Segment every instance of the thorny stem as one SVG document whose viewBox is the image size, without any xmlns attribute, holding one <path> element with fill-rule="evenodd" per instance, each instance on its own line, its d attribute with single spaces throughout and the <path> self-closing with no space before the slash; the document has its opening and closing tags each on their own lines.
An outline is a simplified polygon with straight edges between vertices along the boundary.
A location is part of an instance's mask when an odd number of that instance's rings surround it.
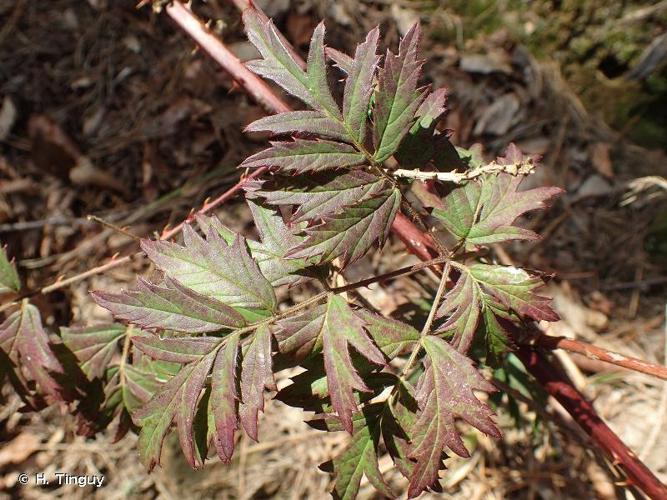
<svg viewBox="0 0 667 500">
<path fill-rule="evenodd" d="M 601 361 L 628 369 L 638 372 L 643 373 L 667 380 L 667 367 L 646 362 L 637 358 L 626 356 L 622 354 L 614 352 L 583 342 L 577 340 L 540 334 L 535 340 L 535 345 L 544 348 L 551 350 L 560 349 L 575 353 L 581 354 L 591 359 Z"/>
</svg>

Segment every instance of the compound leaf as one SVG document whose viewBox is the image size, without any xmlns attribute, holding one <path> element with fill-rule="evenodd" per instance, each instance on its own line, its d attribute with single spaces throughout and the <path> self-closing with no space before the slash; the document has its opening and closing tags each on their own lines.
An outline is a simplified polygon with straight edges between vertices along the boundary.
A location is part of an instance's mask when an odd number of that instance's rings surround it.
<svg viewBox="0 0 667 500">
<path fill-rule="evenodd" d="M 151 283 L 139 277 L 136 289 L 114 293 L 99 291 L 90 292 L 97 303 L 112 312 L 116 318 L 126 320 L 144 329 L 172 330 L 189 333 L 203 333 L 216 331 L 227 328 L 240 328 L 246 324 L 242 315 L 231 307 L 213 298 L 208 297 L 182 285 L 166 275 L 163 283 L 159 285 Z"/>
<path fill-rule="evenodd" d="M 512 312 L 520 316 L 539 320 L 556 321 L 559 317 L 550 306 L 550 298 L 539 295 L 537 291 L 544 285 L 540 279 L 530 275 L 524 270 L 509 266 L 490 265 L 477 263 L 467 266 L 456 263 L 455 267 L 459 270 L 460 275 L 454 287 L 446 295 L 437 312 L 437 318 L 447 317 L 445 322 L 438 327 L 438 332 L 453 332 L 452 345 L 463 353 L 467 352 L 471 345 L 481 317 L 484 318 L 487 340 L 491 353 L 497 356 L 501 354 L 508 345 L 504 330 L 495 317 Z"/>
<path fill-rule="evenodd" d="M 112 357 L 118 350 L 118 342 L 126 333 L 127 327 L 119 324 L 110 324 L 84 328 L 80 327 L 61 328 L 61 338 L 65 344 L 76 357 L 83 372 L 90 380 L 103 377 L 110 364 Z"/>
<path fill-rule="evenodd" d="M 206 240 L 199 236 L 190 225 L 186 225 L 183 230 L 185 247 L 166 241 L 142 240 L 141 247 L 153 262 L 170 277 L 176 280 L 181 284 L 201 294 L 218 300 L 232 307 L 252 308 L 273 311 L 277 303 L 273 288 L 249 254 L 245 242 L 238 234 L 229 246 L 220 235 L 212 229 L 208 231 Z"/>
<path fill-rule="evenodd" d="M 308 266 L 308 262 L 304 259 L 286 259 L 285 256 L 291 248 L 303 242 L 305 238 L 295 234 L 295 230 L 288 228 L 281 218 L 275 211 L 247 200 L 250 209 L 261 239 L 257 241 L 249 239 L 245 241 L 252 257 L 256 262 L 261 272 L 273 286 L 299 283 L 303 278 L 298 272 Z M 197 221 L 203 233 L 207 233 L 212 228 L 229 244 L 233 243 L 236 233 L 222 224 L 219 219 L 212 217 L 198 216 Z"/>
<path fill-rule="evenodd" d="M 502 173 L 495 176 L 489 175 L 482 177 L 480 181 L 472 181 L 450 192 L 443 200 L 443 208 L 434 210 L 432 214 L 441 221 L 446 229 L 469 249 L 479 245 L 483 245 L 516 239 L 537 239 L 538 235 L 529 230 L 512 225 L 517 218 L 526 212 L 547 207 L 550 200 L 562 193 L 561 188 L 551 187 L 536 188 L 525 191 L 516 191 L 523 178 Z"/>
<path fill-rule="evenodd" d="M 399 189 L 391 189 L 374 197 L 363 200 L 355 205 L 344 208 L 341 212 L 325 217 L 323 223 L 306 230 L 307 240 L 288 254 L 288 258 L 299 258 L 318 257 L 317 263 L 321 263 L 340 258 L 343 265 L 361 258 L 376 240 L 381 244 L 385 241 L 400 205 L 401 195 Z"/>
<path fill-rule="evenodd" d="M 282 319 L 276 323 L 275 336 L 278 343 L 278 348 L 281 353 L 294 353 L 296 357 L 300 360 L 305 358 L 312 353 L 320 351 L 322 347 L 322 334 L 325 322 L 326 305 L 319 305 L 301 314 Z"/>
<path fill-rule="evenodd" d="M 340 455 L 333 459 L 333 466 L 335 477 L 334 498 L 345 500 L 354 500 L 357 496 L 362 478 L 365 475 L 378 492 L 388 498 L 394 498 L 395 496 L 386 483 L 379 468 L 378 459 L 378 452 L 381 433 L 381 416 L 382 404 L 364 406 L 364 409 L 353 416 L 353 429 L 350 442 Z M 324 422 L 329 431 L 342 431 L 339 421 L 331 417 L 327 417 Z"/>
<path fill-rule="evenodd" d="M 346 430 L 353 433 L 352 415 L 358 410 L 353 391 L 372 392 L 362 379 L 354 368 L 349 348 L 352 347 L 368 360 L 379 365 L 385 365 L 384 355 L 373 343 L 364 330 L 364 323 L 352 310 L 342 297 L 334 295 L 329 298 L 327 305 L 322 333 L 322 342 L 327 382 L 331 403 Z"/>
<path fill-rule="evenodd" d="M 469 455 L 455 426 L 455 418 L 461 418 L 484 433 L 499 438 L 500 432 L 491 418 L 494 414 L 489 407 L 477 399 L 473 390 L 491 392 L 495 390 L 494 386 L 485 380 L 473 366 L 471 360 L 458 352 L 445 341 L 437 337 L 427 336 L 422 341 L 427 355 L 426 362 L 426 369 L 417 386 L 416 398 L 420 409 L 411 438 L 410 458 L 415 461 L 408 490 L 408 497 L 413 498 L 438 480 L 438 471 L 442 465 L 442 454 L 446 447 L 465 458 Z"/>
<path fill-rule="evenodd" d="M 150 470 L 159 463 L 162 445 L 171 425 L 175 421 L 182 450 L 188 463 L 193 467 L 201 465 L 200 459 L 195 452 L 195 445 L 193 435 L 193 425 L 196 409 L 206 378 L 218 351 L 213 351 L 196 362 L 183 366 L 176 376 L 169 380 L 149 402 L 135 414 L 142 426 L 139 439 L 139 447 L 141 458 Z"/>
<path fill-rule="evenodd" d="M 239 168 L 256 168 L 266 166 L 272 166 L 279 167 L 283 170 L 301 174 L 311 172 L 318 172 L 323 170 L 350 167 L 362 164 L 365 160 L 364 155 L 351 146 L 345 143 L 322 140 L 310 140 L 297 138 L 290 142 L 271 142 L 272 147 L 259 152 L 249 157 L 239 165 Z"/>
<path fill-rule="evenodd" d="M 0 294 L 12 291 L 17 292 L 20 290 L 21 286 L 20 280 L 13 260 L 9 260 L 5 247 L 0 247 Z"/>
<path fill-rule="evenodd" d="M 378 162 L 382 162 L 391 156 L 398 148 L 404 136 L 410 129 L 415 118 L 415 114 L 424 100 L 425 92 L 417 87 L 422 63 L 417 57 L 417 48 L 421 34 L 419 25 L 415 24 L 406 34 L 400 43 L 398 55 L 394 55 L 391 51 L 387 51 L 383 67 L 378 71 L 378 86 L 375 97 L 375 105 L 373 109 L 374 123 L 374 142 L 375 148 L 374 159 Z"/>
<path fill-rule="evenodd" d="M 320 219 L 338 212 L 344 208 L 374 196 L 390 187 L 386 180 L 364 170 L 354 170 L 337 175 L 326 173 L 316 176 L 306 176 L 289 179 L 289 185 L 270 185 L 266 188 L 254 187 L 247 193 L 252 196 L 259 196 L 265 199 L 268 204 L 281 206 L 290 205 L 295 205 L 299 207 L 290 218 L 290 222 L 295 223 Z"/>
<path fill-rule="evenodd" d="M 0 347 L 14 366 L 15 374 L 22 383 L 24 372 L 29 380 L 34 381 L 42 392 L 50 396 L 57 401 L 68 399 L 67 392 L 59 380 L 65 376 L 64 368 L 51 349 L 49 338 L 42 325 L 41 316 L 38 309 L 24 300 L 19 310 L 11 314 L 0 326 Z"/>
<path fill-rule="evenodd" d="M 537 277 L 529 275 L 525 270 L 511 266 L 502 266 L 477 263 L 469 267 L 470 274 L 480 286 L 497 299 L 504 308 L 515 312 L 521 316 L 529 317 L 535 320 L 558 321 L 559 317 L 550 305 L 551 299 L 537 294 L 537 290 L 543 287 L 543 281 Z"/>
<path fill-rule="evenodd" d="M 376 314 L 364 309 L 360 309 L 354 312 L 365 322 L 364 327 L 374 342 L 386 356 L 390 359 L 394 358 L 416 344 L 420 338 L 420 333 L 413 327 L 405 323 Z"/>
</svg>

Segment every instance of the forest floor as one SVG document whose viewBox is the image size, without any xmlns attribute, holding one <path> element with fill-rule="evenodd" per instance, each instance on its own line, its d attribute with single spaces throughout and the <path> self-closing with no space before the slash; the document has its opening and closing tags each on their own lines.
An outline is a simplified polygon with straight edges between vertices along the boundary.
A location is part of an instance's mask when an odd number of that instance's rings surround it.
<svg viewBox="0 0 667 500">
<path fill-rule="evenodd" d="M 264 5 L 299 51 L 305 49 L 317 20 L 326 19 L 328 45 L 347 50 L 375 25 L 381 25 L 385 45 L 393 47 L 412 22 L 421 21 L 426 33 L 422 52 L 428 82 L 449 88 L 450 109 L 441 126 L 453 130 L 452 142 L 493 157 L 513 141 L 526 153 L 543 155 L 543 167 L 524 184 L 562 186 L 567 194 L 548 212 L 532 216 L 526 223 L 545 236 L 540 242 L 509 246 L 498 258 L 555 274 L 548 290 L 563 321 L 544 326 L 551 333 L 572 337 L 653 362 L 665 363 L 667 346 L 665 315 L 667 283 L 667 190 L 666 124 L 660 111 L 667 91 L 663 47 L 667 38 L 667 2 L 536 2 L 527 10 L 522 2 L 493 2 L 272 0 Z M 183 219 L 190 211 L 235 182 L 238 163 L 267 139 L 243 135 L 242 128 L 264 113 L 165 16 L 136 8 L 136 0 L 52 0 L 44 2 L 0 0 L 0 240 L 16 258 L 28 288 L 93 268 L 114 254 L 136 252 L 136 240 L 87 220 L 92 214 L 146 238 Z M 0 411 L 0 498 L 326 498 L 330 477 L 316 468 L 346 444 L 345 434 L 319 433 L 305 425 L 302 413 L 273 402 L 262 417 L 259 444 L 242 437 L 235 460 L 229 467 L 215 461 L 200 471 L 191 471 L 180 457 L 176 441 L 166 447 L 162 468 L 146 475 L 134 447 L 137 438 L 131 435 L 114 444 L 112 430 L 89 440 L 75 435 L 75 421 L 55 407 L 36 415 L 17 412 L 21 403 L 6 391 Z M 633 493 L 619 485 L 613 465 L 596 455 L 552 400 L 545 418 L 535 425 L 533 411 L 523 406 L 527 423 L 517 428 L 506 414 L 498 414 L 506 436 L 500 443 L 469 432 L 472 459 L 448 458 L 442 487 L 450 498 L 630 498 Z M 577 386 L 592 400 L 603 418 L 664 482 L 667 478 L 667 383 L 562 353 L 558 356 Z M 47 326 L 108 321 L 109 316 L 89 299 L 88 290 L 128 285 L 148 264 L 137 258 L 131 264 L 35 299 Z M 254 50 L 244 38 L 239 15 L 230 1 L 210 0 L 205 4 L 195 1 L 194 6 L 241 59 L 253 58 Z M 17 472 L 105 474 L 104 488 L 17 485 Z M 367 298 L 386 313 L 427 296 L 430 285 L 410 287 L 401 281 L 369 289 Z M 237 199 L 220 208 L 216 214 L 234 229 L 250 231 L 250 216 Z M 396 256 L 396 267 L 410 262 L 400 242 L 391 240 L 385 252 Z M 379 267 L 377 258 L 366 258 L 349 271 L 363 277 Z M 381 464 L 398 491 L 403 485 L 384 459 Z M 372 488 L 364 484 L 361 498 L 373 498 Z"/>
</svg>

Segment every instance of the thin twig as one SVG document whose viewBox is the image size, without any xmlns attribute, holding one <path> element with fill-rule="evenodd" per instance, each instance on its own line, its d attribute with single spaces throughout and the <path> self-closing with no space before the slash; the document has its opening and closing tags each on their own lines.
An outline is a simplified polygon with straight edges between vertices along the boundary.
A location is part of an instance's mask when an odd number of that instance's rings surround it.
<svg viewBox="0 0 667 500">
<path fill-rule="evenodd" d="M 643 373 L 667 380 L 667 367 L 650 363 L 637 358 L 626 356 L 582 341 L 570 339 L 565 337 L 558 337 L 546 335 L 539 335 L 534 341 L 535 345 L 551 350 L 560 349 L 584 355 L 589 359 L 598 360 L 638 372 Z"/>
<path fill-rule="evenodd" d="M 599 449 L 624 471 L 630 483 L 636 486 L 652 499 L 667 499 L 667 488 L 651 471 L 620 439 L 599 416 L 594 408 L 579 391 L 575 389 L 569 380 L 550 361 L 542 352 L 531 350 L 527 345 L 522 345 L 517 349 L 516 353 L 528 370 L 537 380 L 548 393 L 556 399 L 591 438 L 595 446 Z"/>
<path fill-rule="evenodd" d="M 166 13 L 208 54 L 221 66 L 228 71 L 239 84 L 244 89 L 269 112 L 286 112 L 290 110 L 286 102 L 273 92 L 266 82 L 246 68 L 240 60 L 210 31 L 208 27 L 197 18 L 186 5 L 179 1 L 175 1 L 166 7 Z"/>
<path fill-rule="evenodd" d="M 112 230 L 120 234 L 127 236 L 136 241 L 138 241 L 142 238 L 130 232 L 124 228 L 114 224 L 99 217 L 94 215 L 89 215 L 87 218 L 89 221 L 94 222 Z"/>
</svg>

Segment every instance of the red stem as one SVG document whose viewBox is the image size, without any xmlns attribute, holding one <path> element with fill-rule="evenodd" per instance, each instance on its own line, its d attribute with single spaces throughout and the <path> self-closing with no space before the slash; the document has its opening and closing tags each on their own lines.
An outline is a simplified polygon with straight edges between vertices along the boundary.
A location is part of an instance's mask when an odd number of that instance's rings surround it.
<svg viewBox="0 0 667 500">
<path fill-rule="evenodd" d="M 166 7 L 167 14 L 187 33 L 195 40 L 200 47 L 222 67 L 227 70 L 238 83 L 259 103 L 268 111 L 275 113 L 285 112 L 290 110 L 286 102 L 273 92 L 267 83 L 246 68 L 243 64 L 184 4 L 179 1 L 175 1 Z"/>
<path fill-rule="evenodd" d="M 526 367 L 550 395 L 554 397 L 570 414 L 579 425 L 591 438 L 594 443 L 617 465 L 622 469 L 632 484 L 636 486 L 652 499 L 667 499 L 667 488 L 646 466 L 619 438 L 598 415 L 594 408 L 560 371 L 550 361 L 545 355 L 524 345 L 519 347 L 516 352 Z"/>
<path fill-rule="evenodd" d="M 583 342 L 563 337 L 557 337 L 545 335 L 539 335 L 535 340 L 535 345 L 544 348 L 552 350 L 557 349 L 561 349 L 581 354 L 590 359 L 601 361 L 619 366 L 635 371 L 655 376 L 662 379 L 667 380 L 667 367 L 654 364 L 632 357 L 630 357 L 614 352 Z"/>
<path fill-rule="evenodd" d="M 559 375 L 556 368 L 542 354 L 531 352 L 524 346 L 519 348 L 519 353 L 529 371 L 543 384 L 548 392 L 558 399 L 578 423 L 591 437 L 594 443 L 621 466 L 630 480 L 652 498 L 667 499 L 667 491 L 664 486 L 638 458 L 609 428 L 600 418 L 590 403 L 563 377 Z M 167 13 L 208 53 L 270 111 L 275 112 L 289 111 L 289 107 L 280 99 L 273 92 L 266 84 L 258 85 L 255 78 L 248 77 L 249 72 L 238 59 L 225 48 L 222 42 L 209 32 L 205 25 L 177 0 L 167 9 Z M 409 250 L 425 260 L 432 259 L 433 242 L 430 235 L 423 233 L 406 217 L 399 213 L 391 228 L 406 245 Z M 244 183 L 243 180 L 216 200 L 226 199 L 241 188 Z M 238 6 L 245 2 L 234 0 Z M 252 82 L 249 88 L 247 82 Z"/>
</svg>

